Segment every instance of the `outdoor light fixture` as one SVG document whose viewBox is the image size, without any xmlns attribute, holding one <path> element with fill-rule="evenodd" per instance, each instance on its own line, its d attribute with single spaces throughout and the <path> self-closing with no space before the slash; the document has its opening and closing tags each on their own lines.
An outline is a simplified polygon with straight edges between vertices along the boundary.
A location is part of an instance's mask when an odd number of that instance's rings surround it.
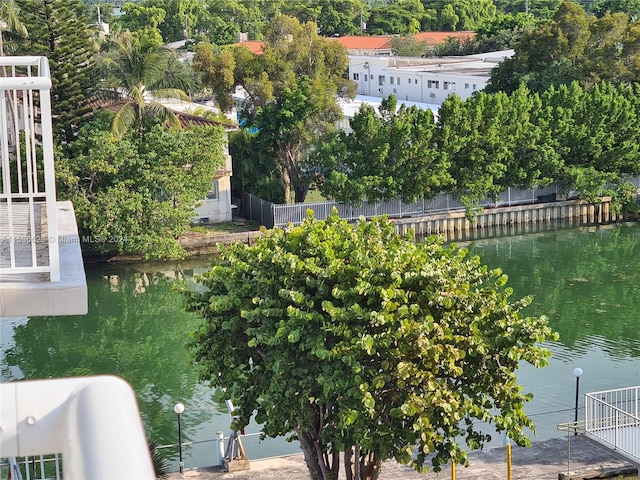
<svg viewBox="0 0 640 480">
<path fill-rule="evenodd" d="M 179 452 L 179 470 L 182 475 L 184 468 L 183 458 L 182 451 L 182 446 L 181 423 L 181 414 L 184 412 L 185 408 L 184 404 L 180 403 L 176 403 L 174 406 L 174 411 L 178 417 L 178 430 Z"/>
<path fill-rule="evenodd" d="M 579 379 L 584 373 L 582 369 L 578 367 L 573 369 L 573 374 L 576 378 L 575 404 L 575 408 L 574 423 L 576 424 L 574 434 L 577 435 L 578 408 L 579 402 Z"/>
</svg>

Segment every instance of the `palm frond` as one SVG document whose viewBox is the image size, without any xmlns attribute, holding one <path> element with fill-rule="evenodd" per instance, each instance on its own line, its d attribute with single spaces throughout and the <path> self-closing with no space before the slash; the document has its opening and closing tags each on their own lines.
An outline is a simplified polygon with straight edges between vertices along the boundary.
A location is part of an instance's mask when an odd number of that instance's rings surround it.
<svg viewBox="0 0 640 480">
<path fill-rule="evenodd" d="M 161 121 L 167 125 L 172 128 L 178 129 L 182 129 L 182 126 L 178 117 L 171 109 L 167 107 L 156 101 L 153 101 L 146 105 L 146 110 L 148 114 L 157 119 Z"/>
<path fill-rule="evenodd" d="M 134 102 L 127 102 L 115 115 L 112 124 L 112 133 L 120 138 L 135 124 L 139 117 L 137 106 Z"/>
</svg>

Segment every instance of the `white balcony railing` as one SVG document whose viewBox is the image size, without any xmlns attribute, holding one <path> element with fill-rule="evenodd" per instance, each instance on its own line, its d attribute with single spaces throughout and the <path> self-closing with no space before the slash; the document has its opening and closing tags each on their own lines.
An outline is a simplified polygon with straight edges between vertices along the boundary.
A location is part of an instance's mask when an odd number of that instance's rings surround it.
<svg viewBox="0 0 640 480">
<path fill-rule="evenodd" d="M 634 459 L 640 460 L 640 386 L 632 387 L 589 393 L 585 395 L 585 431 L 608 445 Z"/>
<path fill-rule="evenodd" d="M 60 266 L 57 223 L 56 218 L 56 201 L 50 95 L 51 83 L 47 57 L 24 56 L 20 57 L 0 57 L 0 275 L 48 274 L 50 282 L 60 282 Z"/>
</svg>

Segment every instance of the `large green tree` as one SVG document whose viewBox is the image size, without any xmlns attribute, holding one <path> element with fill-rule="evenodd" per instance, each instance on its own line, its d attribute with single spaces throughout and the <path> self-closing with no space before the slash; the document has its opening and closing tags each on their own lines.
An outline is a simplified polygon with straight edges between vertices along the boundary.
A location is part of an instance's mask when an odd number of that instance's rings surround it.
<svg viewBox="0 0 640 480">
<path fill-rule="evenodd" d="M 492 70 L 491 77 L 485 91 L 492 93 L 499 91 L 512 92 L 523 82 L 529 89 L 540 93 L 552 86 L 556 87 L 576 81 L 585 87 L 589 87 L 603 80 L 613 83 L 626 85 L 636 82 L 640 79 L 640 27 L 637 20 L 621 12 L 614 13 L 606 12 L 598 17 L 586 13 L 580 5 L 572 2 L 562 2 L 551 22 L 539 24 L 537 28 L 526 32 L 515 46 L 515 56 L 505 60 Z"/>
<path fill-rule="evenodd" d="M 317 182 L 322 193 L 341 202 L 354 202 L 366 199 L 373 201 L 400 198 L 408 203 L 420 198 L 429 198 L 441 191 L 451 182 L 450 167 L 445 157 L 437 147 L 435 136 L 436 127 L 432 111 L 402 105 L 398 110 L 395 95 L 383 101 L 378 111 L 370 106 L 363 106 L 350 123 L 351 132 L 347 134 L 341 130 L 329 139 L 324 140 L 313 156 L 313 169 L 318 173 Z"/>
<path fill-rule="evenodd" d="M 317 221 L 310 215 L 301 226 L 267 231 L 252 247 L 239 243 L 223 250 L 211 270 L 198 278 L 198 287 L 187 292 L 189 309 L 204 317 L 200 328 L 194 332 L 191 344 L 203 380 L 223 389 L 236 406 L 236 428 L 242 428 L 254 413 L 268 436 L 288 435 L 300 441 L 312 479 L 338 479 L 340 452 L 344 452 L 347 479 L 376 480 L 383 460 L 393 458 L 422 470 L 429 454 L 435 471 L 448 462 L 466 463 L 464 444 L 479 449 L 491 436 L 477 421 L 487 422 L 522 446 L 528 443 L 524 430 L 534 426 L 522 409 L 531 396 L 522 392 L 514 373 L 522 362 L 544 367 L 548 353 L 539 343 L 556 338 L 543 318 L 525 318 L 518 313 L 531 299 L 512 300 L 506 277 L 500 270 L 488 270 L 479 259 L 433 238 L 421 243 L 396 235 L 392 222 L 379 218 L 353 225 L 339 219 L 336 211 L 325 221 Z"/>
<path fill-rule="evenodd" d="M 483 92 L 464 102 L 454 95 L 447 98 L 439 110 L 437 144 L 450 163 L 450 172 L 455 181 L 450 189 L 470 210 L 485 196 L 496 198 L 498 194 L 510 187 L 528 188 L 548 184 L 556 178 L 561 160 L 554 146 L 549 117 L 538 95 L 529 92 L 526 88 L 521 88 L 509 96 L 501 92 L 492 96 Z"/>
<path fill-rule="evenodd" d="M 243 125 L 257 130 L 257 135 L 270 154 L 278 160 L 284 185 L 284 201 L 288 203 L 293 189 L 296 202 L 303 202 L 308 189 L 308 179 L 299 168 L 299 162 L 307 153 L 310 146 L 327 132 L 342 115 L 338 102 L 339 97 L 352 97 L 355 92 L 355 84 L 344 77 L 348 62 L 345 48 L 339 43 L 318 35 L 316 24 L 310 22 L 302 24 L 295 18 L 279 15 L 270 24 L 265 36 L 262 55 L 255 55 L 245 48 L 234 48 L 234 62 L 199 61 L 209 57 L 204 54 L 198 57 L 198 65 L 201 72 L 208 76 L 212 71 L 221 78 L 227 78 L 219 67 L 223 65 L 232 66 L 234 83 L 243 87 L 247 95 L 242 111 Z M 228 105 L 229 91 L 222 88 L 216 88 L 218 105 Z"/>
<path fill-rule="evenodd" d="M 176 239 L 188 229 L 194 206 L 204 198 L 211 185 L 211 179 L 219 168 L 224 165 L 222 127 L 193 127 L 182 130 L 169 129 L 158 123 L 147 123 L 141 136 L 134 131 L 117 138 L 109 129 L 111 118 L 100 115 L 82 127 L 76 140 L 57 152 L 56 169 L 59 197 L 72 200 L 77 215 L 80 235 L 90 239 L 83 247 L 90 253 L 136 255 L 148 258 L 178 258 L 185 254 Z"/>
<path fill-rule="evenodd" d="M 93 38 L 93 34 L 88 25 L 87 10 L 80 0 L 15 0 L 20 9 L 20 18 L 30 35 L 19 42 L 17 53 L 24 55 L 42 55 L 48 57 L 52 75 L 52 106 L 54 118 L 54 126 L 58 138 L 64 141 L 71 141 L 74 137 L 75 129 L 89 109 L 84 100 L 90 97 L 97 82 L 95 59 L 97 48 Z"/>
<path fill-rule="evenodd" d="M 378 6 L 371 9 L 369 18 L 367 22 L 367 33 L 374 35 L 395 34 L 414 34 L 420 32 L 422 23 L 426 21 L 425 15 L 426 15 L 425 9 L 420 0 L 399 0 L 395 2 Z"/>
<path fill-rule="evenodd" d="M 160 119 L 176 129 L 181 127 L 179 120 L 174 112 L 162 103 L 161 99 L 175 99 L 188 101 L 189 99 L 184 90 L 189 88 L 192 80 L 184 68 L 169 68 L 178 61 L 172 58 L 169 51 L 160 47 L 145 37 L 137 38 L 129 32 L 111 38 L 111 47 L 104 58 L 104 68 L 107 76 L 104 82 L 104 94 L 115 101 L 125 101 L 114 117 L 112 127 L 113 133 L 121 137 L 128 129 L 135 128 L 142 135 L 143 119 L 145 115 Z"/>
</svg>

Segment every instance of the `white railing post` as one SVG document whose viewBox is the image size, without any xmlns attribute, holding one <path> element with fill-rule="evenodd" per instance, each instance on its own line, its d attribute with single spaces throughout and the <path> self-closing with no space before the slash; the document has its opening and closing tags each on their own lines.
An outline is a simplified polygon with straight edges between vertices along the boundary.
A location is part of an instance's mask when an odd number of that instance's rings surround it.
<svg viewBox="0 0 640 480">
<path fill-rule="evenodd" d="M 224 457 L 225 453 L 224 442 L 224 433 L 221 431 L 216 432 L 216 453 L 217 453 L 216 457 L 217 465 L 219 466 L 224 464 Z"/>
</svg>

